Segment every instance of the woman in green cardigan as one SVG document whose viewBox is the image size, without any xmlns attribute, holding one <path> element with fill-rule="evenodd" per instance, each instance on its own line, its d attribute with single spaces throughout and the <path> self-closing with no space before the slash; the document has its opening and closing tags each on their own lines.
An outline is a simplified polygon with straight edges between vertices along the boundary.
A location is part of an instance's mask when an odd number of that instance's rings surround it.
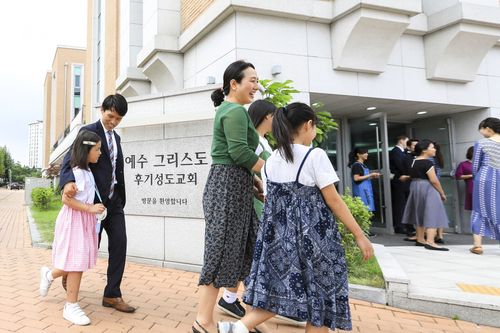
<svg viewBox="0 0 500 333">
<path fill-rule="evenodd" d="M 253 207 L 254 185 L 262 193 L 262 182 L 252 174 L 260 171 L 265 162 L 255 152 L 259 142 L 259 137 L 246 110 L 243 105 L 251 103 L 259 87 L 257 74 L 253 65 L 240 60 L 230 64 L 224 72 L 223 87 L 214 91 L 211 97 L 217 109 L 214 121 L 212 146 L 211 150 L 212 164 L 203 195 L 203 208 L 206 222 L 205 231 L 204 261 L 199 282 L 200 299 L 198 313 L 192 328 L 193 333 L 217 332 L 213 316 L 213 311 L 220 287 L 234 288 L 247 277 L 250 271 L 258 226 L 258 220 Z"/>
</svg>

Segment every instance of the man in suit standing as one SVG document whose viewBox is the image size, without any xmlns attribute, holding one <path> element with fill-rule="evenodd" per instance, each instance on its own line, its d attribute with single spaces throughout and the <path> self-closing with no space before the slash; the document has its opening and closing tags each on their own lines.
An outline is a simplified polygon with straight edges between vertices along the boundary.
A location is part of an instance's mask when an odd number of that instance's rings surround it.
<svg viewBox="0 0 500 333">
<path fill-rule="evenodd" d="M 394 176 L 391 180 L 391 192 L 392 206 L 393 224 L 395 233 L 406 234 L 406 228 L 402 223 L 402 219 L 408 195 L 409 195 L 409 177 L 407 174 L 407 154 L 405 150 L 408 139 L 407 135 L 401 135 L 396 138 L 395 147 L 391 150 L 389 154 L 390 168 L 391 172 Z"/>
<path fill-rule="evenodd" d="M 124 177 L 124 163 L 120 136 L 113 130 L 121 121 L 127 112 L 128 106 L 126 99 L 120 94 L 106 96 L 101 107 L 101 117 L 97 122 L 84 126 L 80 130 L 88 130 L 96 133 L 100 136 L 102 154 L 97 163 L 89 165 L 95 179 L 96 185 L 107 211 L 107 216 L 101 223 L 101 228 L 99 234 L 99 242 L 100 244 L 102 229 L 106 231 L 108 238 L 108 250 L 109 254 L 107 274 L 107 284 L 104 290 L 102 305 L 106 307 L 112 307 L 119 311 L 131 313 L 135 311 L 135 308 L 127 304 L 122 298 L 120 287 L 124 271 L 126 258 L 127 240 L 124 213 L 123 209 L 126 201 Z M 64 190 L 63 195 L 73 197 L 77 191 L 75 180 L 70 164 L 71 154 L 71 148 L 64 158 L 60 176 L 60 185 Z M 63 277 L 63 287 L 65 287 L 65 281 Z M 100 202 L 97 195 L 96 202 Z"/>
</svg>

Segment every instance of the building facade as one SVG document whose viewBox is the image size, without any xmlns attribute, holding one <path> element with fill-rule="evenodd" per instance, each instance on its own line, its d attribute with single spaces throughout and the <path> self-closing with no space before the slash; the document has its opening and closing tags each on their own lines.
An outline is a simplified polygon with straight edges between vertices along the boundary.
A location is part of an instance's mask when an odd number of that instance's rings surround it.
<svg viewBox="0 0 500 333">
<path fill-rule="evenodd" d="M 28 124 L 29 128 L 29 150 L 28 167 L 40 169 L 42 168 L 42 158 L 43 136 L 43 121 L 39 120 L 38 121 Z"/>
<path fill-rule="evenodd" d="M 86 50 L 81 48 L 58 46 L 55 53 L 51 71 L 46 72 L 44 84 L 44 112 L 43 167 L 45 171 L 55 167 L 59 164 L 63 155 L 73 140 L 79 128 L 84 122 L 85 117 L 90 118 L 91 115 L 85 115 L 85 106 L 84 102 L 86 86 L 85 85 L 85 72 Z"/>
<path fill-rule="evenodd" d="M 356 145 L 369 149 L 369 167 L 382 173 L 383 177 L 374 183 L 377 203 L 376 226 L 380 232 L 392 232 L 389 159 L 388 154 L 397 135 L 404 133 L 411 137 L 434 139 L 441 144 L 445 159 L 442 182 L 449 199 L 446 206 L 451 223 L 448 232 L 469 232 L 467 212 L 463 211 L 462 185 L 452 179 L 450 172 L 465 156 L 465 150 L 478 139 L 477 125 L 485 116 L 500 116 L 500 6 L 499 0 L 290 0 L 276 1 L 254 0 L 170 0 L 154 1 L 132 0 L 88 0 L 88 37 L 85 84 L 90 89 L 84 101 L 92 110 L 86 122 L 99 119 L 99 105 L 104 96 L 115 91 L 122 93 L 129 100 L 129 112 L 119 126 L 126 164 L 127 205 L 125 209 L 129 242 L 128 256 L 141 260 L 188 269 L 197 269 L 202 262 L 204 229 L 201 195 L 210 163 L 210 145 L 214 109 L 210 99 L 210 92 L 221 85 L 223 73 L 228 64 L 238 59 L 244 59 L 254 64 L 261 79 L 292 80 L 299 92 L 294 100 L 310 103 L 321 102 L 339 123 L 339 131 L 330 134 L 325 147 L 341 179 L 339 189 L 345 192 L 350 185 L 350 172 L 346 165 L 349 151 Z"/>
</svg>

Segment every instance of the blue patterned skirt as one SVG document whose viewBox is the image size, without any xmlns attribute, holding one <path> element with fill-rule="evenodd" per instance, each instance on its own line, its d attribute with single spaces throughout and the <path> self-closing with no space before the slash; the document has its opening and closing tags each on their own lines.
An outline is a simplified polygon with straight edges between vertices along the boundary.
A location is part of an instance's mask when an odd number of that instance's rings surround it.
<svg viewBox="0 0 500 333">
<path fill-rule="evenodd" d="M 294 182 L 286 183 L 278 183 L 268 182 L 268 193 L 264 207 L 263 218 L 259 228 L 250 275 L 246 281 L 247 291 L 244 298 L 245 303 L 283 316 L 296 318 L 302 321 L 306 321 L 317 327 L 325 326 L 334 329 L 352 330 L 348 296 L 348 282 L 345 255 L 337 225 L 330 210 L 325 203 L 320 191 L 317 187 L 303 186 Z"/>
</svg>

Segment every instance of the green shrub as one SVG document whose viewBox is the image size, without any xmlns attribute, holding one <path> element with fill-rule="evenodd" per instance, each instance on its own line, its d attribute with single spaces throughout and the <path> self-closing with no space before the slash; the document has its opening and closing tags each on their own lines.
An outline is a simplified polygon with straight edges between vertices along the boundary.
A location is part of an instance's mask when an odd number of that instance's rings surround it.
<svg viewBox="0 0 500 333">
<path fill-rule="evenodd" d="M 368 234 L 371 226 L 371 218 L 373 215 L 359 197 L 356 197 L 346 194 L 341 197 L 346 204 L 354 218 L 365 234 Z M 345 250 L 347 263 L 349 268 L 360 263 L 361 254 L 353 235 L 342 223 L 338 223 L 340 234 L 341 232 L 342 242 Z"/>
<path fill-rule="evenodd" d="M 54 195 L 52 188 L 46 188 L 38 187 L 33 189 L 31 195 L 33 203 L 34 206 L 41 209 L 48 209 L 52 198 Z"/>
</svg>

